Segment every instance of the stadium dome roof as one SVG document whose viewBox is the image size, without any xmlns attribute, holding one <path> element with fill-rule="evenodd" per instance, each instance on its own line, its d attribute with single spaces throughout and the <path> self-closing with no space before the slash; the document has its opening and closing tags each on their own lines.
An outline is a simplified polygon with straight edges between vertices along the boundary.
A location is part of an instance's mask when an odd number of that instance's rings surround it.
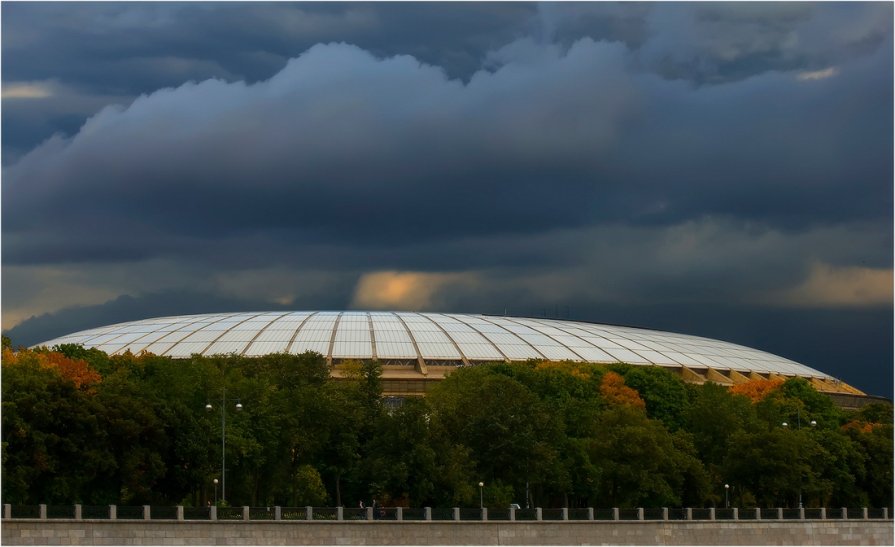
<svg viewBox="0 0 895 547">
<path fill-rule="evenodd" d="M 355 311 L 321 312 L 264 312 L 207 314 L 154 318 L 90 329 L 47 341 L 42 346 L 71 343 L 99 349 L 110 354 L 148 352 L 174 358 L 185 358 L 195 354 L 205 355 L 230 354 L 257 356 L 279 352 L 298 353 L 313 351 L 322 354 L 331 362 L 353 359 L 363 360 L 376 359 L 386 363 L 418 363 L 422 366 L 456 365 L 490 361 L 563 360 L 603 363 L 623 363 L 681 368 L 724 370 L 728 373 L 797 376 L 825 381 L 834 379 L 827 374 L 780 356 L 731 343 L 701 337 L 637 328 L 565 320 L 460 314 Z"/>
</svg>

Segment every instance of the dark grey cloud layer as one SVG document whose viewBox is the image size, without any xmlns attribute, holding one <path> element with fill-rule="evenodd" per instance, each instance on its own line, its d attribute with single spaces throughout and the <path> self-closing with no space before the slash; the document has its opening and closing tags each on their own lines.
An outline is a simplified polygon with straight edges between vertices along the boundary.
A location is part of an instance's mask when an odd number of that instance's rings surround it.
<svg viewBox="0 0 895 547">
<path fill-rule="evenodd" d="M 892 7 L 885 3 L 699 3 L 695 4 L 599 3 L 279 3 L 15 3 L 3 4 L 3 81 L 41 81 L 49 78 L 65 83 L 67 89 L 45 102 L 53 104 L 43 115 L 5 104 L 3 122 L 5 155 L 12 158 L 51 135 L 54 128 L 69 134 L 95 110 L 88 103 L 91 96 L 118 96 L 125 100 L 162 88 L 210 78 L 254 82 L 270 78 L 290 60 L 318 43 L 341 42 L 353 43 L 379 57 L 404 54 L 444 69 L 451 78 L 467 79 L 482 67 L 489 52 L 526 35 L 567 46 L 584 37 L 622 43 L 631 51 L 638 67 L 666 78 L 703 84 L 740 80 L 770 71 L 819 70 L 874 52 L 891 36 Z"/>
<path fill-rule="evenodd" d="M 344 308 L 364 305 L 525 314 L 570 306 L 578 319 L 629 323 L 721 338 L 770 350 L 871 388 L 875 377 L 891 378 L 893 71 L 892 5 L 881 3 L 835 4 L 570 4 L 4 3 L 3 14 L 3 251 L 4 327 L 30 343 L 100 322 L 223 309 Z M 401 289 L 392 300 L 370 292 L 390 281 Z M 842 364 L 855 355 L 865 368 Z M 835 349 L 816 340 L 843 340 Z"/>
<path fill-rule="evenodd" d="M 144 94 L 127 107 L 110 106 L 93 116 L 73 138 L 53 137 L 6 170 L 5 196 L 17 204 L 4 215 L 9 262 L 63 261 L 94 254 L 97 233 L 112 234 L 111 258 L 152 258 L 161 254 L 194 254 L 193 245 L 178 246 L 178 237 L 222 239 L 260 232 L 286 242 L 396 242 L 618 222 L 664 224 L 707 215 L 722 215 L 801 228 L 818 223 L 890 218 L 891 198 L 891 92 L 881 92 L 880 64 L 892 61 L 885 53 L 843 69 L 837 77 L 813 83 L 774 73 L 738 83 L 697 89 L 628 71 L 622 45 L 582 39 L 567 49 L 522 38 L 491 55 L 501 66 L 476 73 L 465 84 L 409 56 L 378 59 L 353 45 L 316 45 L 271 78 L 254 84 L 208 80 Z M 355 218 L 376 219 L 360 231 Z M 445 223 L 432 214 L 435 208 L 451 216 Z M 858 104 L 841 107 L 844 96 Z"/>
</svg>

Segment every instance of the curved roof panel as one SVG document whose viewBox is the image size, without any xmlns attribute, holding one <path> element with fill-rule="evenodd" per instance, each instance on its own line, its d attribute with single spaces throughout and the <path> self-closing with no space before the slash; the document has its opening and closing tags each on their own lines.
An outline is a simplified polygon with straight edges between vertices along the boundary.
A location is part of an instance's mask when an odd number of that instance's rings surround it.
<svg viewBox="0 0 895 547">
<path fill-rule="evenodd" d="M 706 367 L 831 379 L 827 374 L 777 355 L 730 343 L 701 337 L 638 328 L 552 319 L 504 317 L 464 314 L 347 311 L 343 312 L 284 312 L 222 313 L 154 318 L 91 329 L 56 338 L 39 345 L 49 346 L 71 343 L 97 348 L 110 354 L 143 351 L 178 358 L 200 355 L 232 354 L 255 356 L 278 352 L 299 353 L 312 350 L 332 359 L 420 360 L 434 363 L 542 359 L 609 363 L 620 362 L 671 367 Z"/>
</svg>

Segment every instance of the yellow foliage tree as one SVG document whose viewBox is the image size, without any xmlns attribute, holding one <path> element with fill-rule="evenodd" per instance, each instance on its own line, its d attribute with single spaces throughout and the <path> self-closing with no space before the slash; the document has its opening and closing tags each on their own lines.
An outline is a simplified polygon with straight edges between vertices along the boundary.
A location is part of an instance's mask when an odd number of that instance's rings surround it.
<svg viewBox="0 0 895 547">
<path fill-rule="evenodd" d="M 783 378 L 775 378 L 771 380 L 767 380 L 763 378 L 759 378 L 733 386 L 729 391 L 736 395 L 744 395 L 750 399 L 754 404 L 760 401 L 772 393 L 778 388 L 783 385 Z"/>
<path fill-rule="evenodd" d="M 557 362 L 545 361 L 540 361 L 535 365 L 535 370 L 558 370 L 569 374 L 581 380 L 588 380 L 591 376 L 591 370 L 585 369 L 582 364 L 568 361 Z"/>
</svg>

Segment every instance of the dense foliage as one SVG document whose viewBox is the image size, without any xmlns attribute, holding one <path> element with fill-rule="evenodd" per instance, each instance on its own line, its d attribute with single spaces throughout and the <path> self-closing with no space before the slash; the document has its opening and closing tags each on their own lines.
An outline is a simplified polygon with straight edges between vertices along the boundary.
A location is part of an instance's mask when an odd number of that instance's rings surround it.
<svg viewBox="0 0 895 547">
<path fill-rule="evenodd" d="M 349 379 L 331 379 L 325 360 L 317 354 L 171 359 L 147 354 L 111 356 L 76 346 L 60 346 L 53 351 L 4 348 L 2 394 L 2 494 L 5 503 L 166 504 L 204 505 L 214 498 L 213 479 L 221 476 L 221 403 L 226 404 L 227 500 L 231 505 L 356 505 L 359 500 L 406 506 L 478 506 L 478 483 L 483 480 L 485 504 L 495 507 L 515 502 L 535 506 L 722 506 L 727 482 L 732 506 L 795 506 L 800 492 L 806 506 L 892 506 L 892 406 L 876 404 L 847 414 L 801 379 L 745 385 L 732 390 L 714 384 L 688 385 L 664 368 L 537 362 L 463 367 L 438 384 L 428 396 L 393 405 L 381 397 L 380 367 L 374 362 L 349 366 Z M 245 409 L 235 412 L 236 397 Z"/>
</svg>

